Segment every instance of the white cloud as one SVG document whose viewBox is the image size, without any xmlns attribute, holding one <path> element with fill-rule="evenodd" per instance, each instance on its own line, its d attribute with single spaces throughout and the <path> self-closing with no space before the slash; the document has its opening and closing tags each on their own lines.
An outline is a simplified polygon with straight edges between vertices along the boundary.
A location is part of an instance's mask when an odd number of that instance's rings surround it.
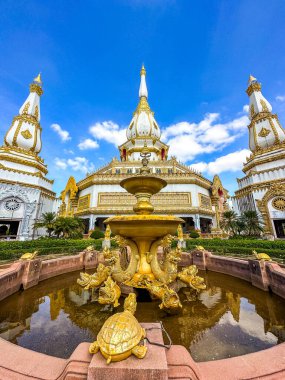
<svg viewBox="0 0 285 380">
<path fill-rule="evenodd" d="M 210 113 L 205 115 L 204 119 L 198 123 L 181 122 L 167 127 L 162 133 L 162 139 L 170 146 L 169 155 L 173 155 L 183 162 L 191 160 L 201 153 L 211 153 L 215 151 L 220 150 L 231 143 L 247 131 L 248 118 L 245 114 L 226 123 L 219 123 L 220 113 Z"/>
<path fill-rule="evenodd" d="M 126 129 L 124 128 L 120 129 L 119 125 L 111 121 L 105 121 L 100 123 L 100 122 L 96 123 L 92 126 L 89 129 L 90 134 L 95 138 L 98 140 L 103 140 L 108 142 L 116 146 L 116 147 L 126 141 Z"/>
<path fill-rule="evenodd" d="M 68 131 L 62 129 L 60 125 L 55 123 L 51 125 L 51 127 L 59 136 L 63 142 L 65 142 L 72 139 L 71 138 L 71 137 Z"/>
<path fill-rule="evenodd" d="M 250 112 L 249 111 L 249 105 L 247 104 L 243 106 L 243 111 L 246 113 Z"/>
<path fill-rule="evenodd" d="M 277 96 L 276 95 L 276 100 L 282 102 L 284 102 L 285 100 L 285 95 L 283 96 L 279 96 L 281 95 Z"/>
<path fill-rule="evenodd" d="M 242 149 L 244 150 L 237 151 L 217 158 L 216 160 L 209 163 L 201 162 L 196 164 L 192 164 L 191 167 L 201 172 L 206 172 L 211 175 L 219 174 L 223 172 L 236 172 L 242 169 L 244 161 L 245 163 L 247 158 L 251 152 L 247 149 Z"/>
<path fill-rule="evenodd" d="M 74 153 L 74 151 L 70 149 L 65 149 L 63 150 L 65 154 L 69 154 L 73 155 Z"/>
<path fill-rule="evenodd" d="M 80 171 L 84 173 L 91 172 L 95 170 L 94 164 L 89 162 L 89 160 L 84 157 L 80 157 L 76 157 L 71 159 L 65 159 L 55 158 L 55 164 L 57 168 L 65 170 L 68 168 L 75 171 Z"/>
<path fill-rule="evenodd" d="M 99 143 L 98 145 L 97 141 L 96 141 L 88 138 L 82 141 L 78 144 L 79 149 L 82 150 L 95 149 L 99 147 Z"/>
</svg>

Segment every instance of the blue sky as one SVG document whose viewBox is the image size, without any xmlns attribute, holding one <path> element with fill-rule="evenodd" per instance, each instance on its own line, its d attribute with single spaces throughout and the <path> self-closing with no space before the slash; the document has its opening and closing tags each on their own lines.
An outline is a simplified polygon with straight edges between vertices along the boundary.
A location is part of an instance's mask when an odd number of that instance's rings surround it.
<svg viewBox="0 0 285 380">
<path fill-rule="evenodd" d="M 74 175 L 77 180 L 84 178 L 86 170 L 91 171 L 119 155 L 115 145 L 124 139 L 124 129 L 129 123 L 138 101 L 139 73 L 142 62 L 146 65 L 150 105 L 161 128 L 164 140 L 171 145 L 170 154 L 201 171 L 210 180 L 216 172 L 220 175 L 225 186 L 233 193 L 237 186 L 235 178 L 243 176 L 240 169 L 247 153 L 248 143 L 246 108 L 248 101 L 245 91 L 249 74 L 256 76 L 263 85 L 263 93 L 273 106 L 273 111 L 278 113 L 282 125 L 285 126 L 285 0 L 227 0 L 223 1 L 159 0 L 50 1 L 0 0 L 0 139 L 2 139 L 12 120 L 28 94 L 28 86 L 35 75 L 41 70 L 44 84 L 44 94 L 41 100 L 41 117 L 43 148 L 41 154 L 48 166 L 50 178 L 55 179 L 54 190 L 58 192 L 63 189 L 69 176 Z"/>
</svg>

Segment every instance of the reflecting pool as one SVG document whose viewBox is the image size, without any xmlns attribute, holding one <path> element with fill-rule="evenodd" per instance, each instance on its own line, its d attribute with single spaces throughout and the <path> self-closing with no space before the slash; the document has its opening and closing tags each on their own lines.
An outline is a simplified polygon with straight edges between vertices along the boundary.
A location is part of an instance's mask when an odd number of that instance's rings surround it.
<svg viewBox="0 0 285 380">
<path fill-rule="evenodd" d="M 236 356 L 265 349 L 285 341 L 285 300 L 277 296 L 262 291 L 239 279 L 217 273 L 200 271 L 199 275 L 205 278 L 207 289 L 201 292 L 195 301 L 191 301 L 191 295 L 182 289 L 179 294 L 183 304 L 183 309 L 176 315 L 169 315 L 158 308 L 159 301 L 145 302 L 138 302 L 137 310 L 135 315 L 140 322 L 151 322 L 162 321 L 174 344 L 180 344 L 187 347 L 195 361 L 206 361 Z M 44 281 L 35 287 L 25 291 L 21 291 L 0 302 L 0 337 L 26 348 L 67 359 L 79 343 L 94 341 L 103 323 L 111 314 L 122 310 L 123 299 L 118 309 L 114 310 L 109 306 L 100 305 L 92 299 L 91 293 L 82 289 L 76 282 L 80 272 L 74 272 Z"/>
</svg>

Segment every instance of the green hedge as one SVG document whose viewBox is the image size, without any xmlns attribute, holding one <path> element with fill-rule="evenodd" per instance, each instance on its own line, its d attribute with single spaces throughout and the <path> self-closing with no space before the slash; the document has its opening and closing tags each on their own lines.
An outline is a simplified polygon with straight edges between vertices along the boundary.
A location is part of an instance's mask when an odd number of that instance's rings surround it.
<svg viewBox="0 0 285 380">
<path fill-rule="evenodd" d="M 79 252 L 85 249 L 88 245 L 93 245 L 95 249 L 101 250 L 102 246 L 102 240 L 98 240 L 90 239 L 86 240 L 80 239 L 81 240 L 71 239 L 37 239 L 39 240 L 27 241 L 6 241 L 0 242 L 0 260 L 13 260 L 19 258 L 23 254 L 27 252 L 32 252 L 38 249 L 39 255 L 56 254 L 71 254 Z"/>
<path fill-rule="evenodd" d="M 255 239 L 231 239 L 227 240 L 221 239 L 197 239 L 191 240 L 191 239 L 186 241 L 187 250 L 193 249 L 196 245 L 200 245 L 207 249 L 216 253 L 223 254 L 230 253 L 240 255 L 238 254 L 244 255 L 251 256 L 254 249 L 259 253 L 263 252 L 268 254 L 273 257 L 285 259 L 285 241 L 278 240 L 272 241 L 263 240 Z"/>
</svg>

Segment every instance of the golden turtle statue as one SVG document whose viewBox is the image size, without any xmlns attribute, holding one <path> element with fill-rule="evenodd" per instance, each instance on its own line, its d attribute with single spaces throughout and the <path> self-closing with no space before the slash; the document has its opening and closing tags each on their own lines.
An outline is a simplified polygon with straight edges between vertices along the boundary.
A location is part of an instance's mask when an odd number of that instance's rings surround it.
<svg viewBox="0 0 285 380">
<path fill-rule="evenodd" d="M 202 246 L 196 245 L 195 248 L 197 250 L 203 251 L 206 249 Z"/>
<path fill-rule="evenodd" d="M 107 365 L 112 361 L 120 361 L 126 359 L 132 354 L 139 358 L 144 358 L 147 351 L 147 347 L 143 345 L 139 345 L 139 342 L 146 337 L 146 333 L 134 316 L 137 304 L 136 301 L 136 295 L 132 293 L 125 299 L 124 306 L 124 311 L 113 315 L 107 319 L 99 332 L 97 336 L 97 340 L 90 345 L 89 350 L 90 354 L 95 354 L 100 350 L 102 354 L 107 360 Z"/>
<path fill-rule="evenodd" d="M 252 253 L 258 261 L 259 260 L 271 261 L 271 259 L 269 255 L 265 253 L 258 253 L 254 250 L 253 249 Z"/>
<path fill-rule="evenodd" d="M 20 258 L 20 260 L 32 260 L 37 256 L 38 252 L 39 251 L 35 251 L 32 253 L 27 253 L 23 254 Z"/>
</svg>

